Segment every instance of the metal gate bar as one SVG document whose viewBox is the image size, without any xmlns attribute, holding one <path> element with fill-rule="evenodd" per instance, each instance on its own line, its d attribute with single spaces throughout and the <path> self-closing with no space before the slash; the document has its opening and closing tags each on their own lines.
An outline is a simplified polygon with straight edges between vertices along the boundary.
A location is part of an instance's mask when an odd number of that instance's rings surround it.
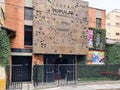
<svg viewBox="0 0 120 90">
<path fill-rule="evenodd" d="M 9 90 L 19 89 L 22 90 L 22 83 L 23 71 L 22 73 L 23 69 L 23 66 L 21 65 L 9 65 L 5 67 L 7 68 L 6 69 L 7 79 L 6 77 L 7 82 L 6 89 Z M 12 73 L 11 74 L 11 72 L 12 72 Z"/>
</svg>

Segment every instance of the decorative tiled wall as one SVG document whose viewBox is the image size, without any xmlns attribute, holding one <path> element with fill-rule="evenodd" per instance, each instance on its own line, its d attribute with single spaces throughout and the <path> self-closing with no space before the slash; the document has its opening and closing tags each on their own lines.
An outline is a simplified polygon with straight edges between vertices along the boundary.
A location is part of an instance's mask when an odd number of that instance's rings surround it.
<svg viewBox="0 0 120 90">
<path fill-rule="evenodd" d="M 41 54 L 39 53 L 46 54 L 71 54 L 84 55 L 88 53 L 88 41 L 87 37 L 88 33 L 88 3 L 84 1 L 78 0 L 33 0 L 33 12 L 34 16 L 33 23 L 33 53 L 36 53 Z"/>
</svg>

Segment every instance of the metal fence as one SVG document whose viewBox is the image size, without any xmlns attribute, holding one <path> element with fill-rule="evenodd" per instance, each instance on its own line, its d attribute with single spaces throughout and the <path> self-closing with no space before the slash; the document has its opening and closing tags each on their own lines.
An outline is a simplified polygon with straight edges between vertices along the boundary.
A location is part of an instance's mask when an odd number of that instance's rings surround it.
<svg viewBox="0 0 120 90">
<path fill-rule="evenodd" d="M 8 90 L 12 90 L 17 89 L 22 90 L 22 82 L 23 72 L 22 74 L 23 69 L 22 65 L 10 65 L 6 66 L 6 89 Z"/>
<path fill-rule="evenodd" d="M 120 68 L 120 64 L 116 65 L 87 65 L 69 64 L 47 64 L 43 65 L 37 65 L 37 69 L 34 69 L 33 70 L 34 73 L 34 70 L 37 70 L 35 75 L 33 72 L 33 77 L 36 77 L 37 81 L 39 86 L 44 87 L 58 86 L 69 85 L 78 84 L 82 82 L 82 81 L 86 82 L 85 81 L 109 80 L 116 80 L 120 79 L 120 73 L 118 73 L 118 72 Z M 23 75 L 24 75 L 22 71 L 23 71 L 23 66 L 19 65 L 10 65 L 6 67 L 6 78 L 7 82 L 6 86 L 7 90 L 21 89 L 22 90 L 23 88 L 23 83 L 22 79 Z M 28 88 L 30 88 L 29 86 Z"/>
<path fill-rule="evenodd" d="M 82 81 L 86 81 L 103 80 L 115 80 L 119 79 L 117 77 L 116 79 L 117 75 L 107 73 L 109 74 L 103 75 L 102 72 L 105 72 L 118 73 L 118 71 L 120 67 L 120 65 L 84 65 L 68 64 L 57 64 L 59 65 L 51 64 L 47 64 L 45 65 L 38 65 L 37 74 L 37 80 L 39 84 L 37 85 L 52 85 L 57 86 L 64 85 L 68 85 L 80 83 Z M 119 74 L 118 77 L 120 77 Z"/>
</svg>

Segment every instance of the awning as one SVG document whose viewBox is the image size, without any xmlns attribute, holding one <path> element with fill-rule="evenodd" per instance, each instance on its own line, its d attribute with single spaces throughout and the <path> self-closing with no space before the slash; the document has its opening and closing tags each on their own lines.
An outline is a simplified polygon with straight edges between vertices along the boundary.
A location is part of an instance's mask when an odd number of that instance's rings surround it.
<svg viewBox="0 0 120 90">
<path fill-rule="evenodd" d="M 10 39 L 12 39 L 16 37 L 16 31 L 13 30 L 9 28 L 2 26 L 1 25 L 1 29 L 6 30 L 8 35 Z"/>
<path fill-rule="evenodd" d="M 106 42 L 108 44 L 112 44 L 119 43 L 120 41 L 119 40 L 115 40 L 107 39 Z"/>
</svg>

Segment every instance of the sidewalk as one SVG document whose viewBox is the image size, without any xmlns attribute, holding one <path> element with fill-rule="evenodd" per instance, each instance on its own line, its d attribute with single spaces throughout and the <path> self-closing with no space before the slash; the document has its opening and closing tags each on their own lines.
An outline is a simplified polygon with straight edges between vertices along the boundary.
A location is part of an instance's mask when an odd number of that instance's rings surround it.
<svg viewBox="0 0 120 90">
<path fill-rule="evenodd" d="M 101 81 L 97 82 L 99 81 L 95 82 L 82 82 L 76 85 L 71 85 L 65 86 L 55 87 L 47 88 L 49 87 L 43 88 L 42 89 L 39 85 L 37 88 L 31 90 L 120 90 L 120 80 L 118 81 Z"/>
<path fill-rule="evenodd" d="M 58 87 L 54 88 L 44 89 L 43 90 L 120 90 L 120 84 L 105 84 L 101 85 L 90 85 L 76 86 L 70 86 Z M 37 90 L 41 90 L 42 89 L 35 89 Z"/>
</svg>

